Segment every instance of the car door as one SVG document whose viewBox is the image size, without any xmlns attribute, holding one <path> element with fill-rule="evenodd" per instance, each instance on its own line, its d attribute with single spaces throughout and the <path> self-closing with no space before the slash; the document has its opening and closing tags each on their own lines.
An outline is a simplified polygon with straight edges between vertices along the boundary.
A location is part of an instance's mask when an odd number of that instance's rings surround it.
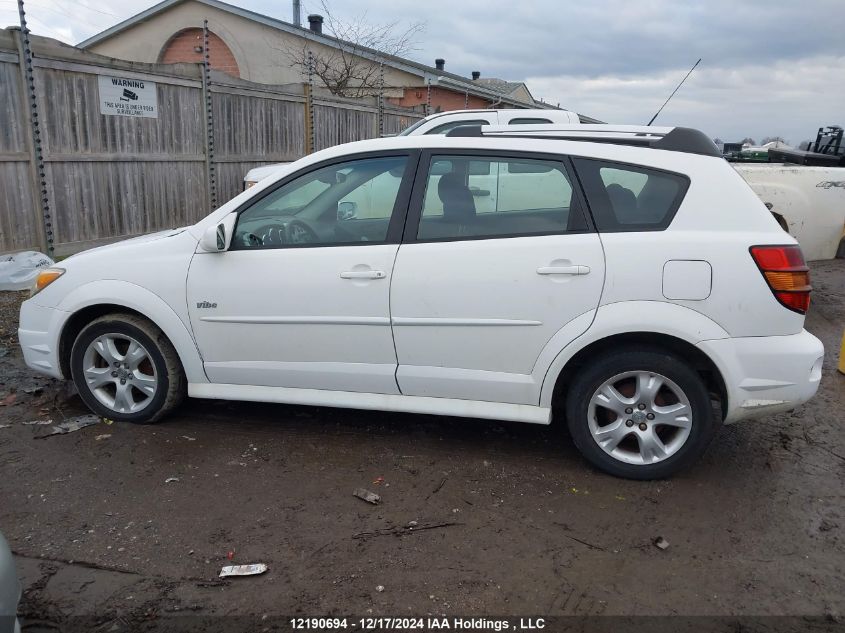
<svg viewBox="0 0 845 633">
<path fill-rule="evenodd" d="M 403 242 L 395 263 L 391 297 L 392 318 L 398 362 L 397 381 L 403 394 L 537 405 L 544 372 L 535 370 L 538 358 L 553 336 L 561 347 L 587 329 L 599 302 L 604 278 L 604 256 L 598 235 L 591 229 L 578 194 L 573 191 L 571 169 L 565 158 L 512 153 L 446 151 L 422 154 Z M 477 205 L 473 187 L 478 178 L 497 192 L 494 208 Z"/>
<path fill-rule="evenodd" d="M 394 153 L 355 157 L 315 166 L 291 175 L 240 208 L 230 248 L 222 253 L 197 253 L 190 265 L 187 293 L 192 327 L 210 380 L 217 383 L 396 394 L 396 360 L 389 317 L 389 287 L 408 202 L 417 155 L 412 153 Z"/>
</svg>

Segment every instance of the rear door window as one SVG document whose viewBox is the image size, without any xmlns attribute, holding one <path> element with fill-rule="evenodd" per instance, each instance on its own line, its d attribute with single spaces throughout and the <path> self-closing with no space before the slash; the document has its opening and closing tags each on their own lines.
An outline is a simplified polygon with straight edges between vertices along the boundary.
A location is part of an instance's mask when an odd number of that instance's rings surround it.
<svg viewBox="0 0 845 633">
<path fill-rule="evenodd" d="M 689 179 L 682 175 L 655 169 L 590 159 L 578 158 L 573 160 L 580 179 L 584 186 L 586 196 L 598 230 L 604 232 L 663 230 L 668 227 L 681 203 L 689 185 Z"/>
<path fill-rule="evenodd" d="M 452 156 L 431 157 L 416 239 L 421 241 L 545 235 L 584 231 L 587 227 L 565 166 L 562 162 L 529 158 L 486 156 Z"/>
</svg>

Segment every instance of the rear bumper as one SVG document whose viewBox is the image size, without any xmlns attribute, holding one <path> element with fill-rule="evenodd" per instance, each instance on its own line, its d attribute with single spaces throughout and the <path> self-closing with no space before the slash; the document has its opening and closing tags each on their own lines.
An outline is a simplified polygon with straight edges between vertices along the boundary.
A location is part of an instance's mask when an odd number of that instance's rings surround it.
<svg viewBox="0 0 845 633">
<path fill-rule="evenodd" d="M 763 416 L 793 409 L 811 399 L 819 388 L 824 351 L 821 341 L 803 329 L 799 334 L 784 336 L 728 338 L 702 341 L 697 346 L 712 359 L 722 374 L 727 387 L 728 403 L 724 424 L 729 424 L 743 419 Z"/>
<path fill-rule="evenodd" d="M 57 309 L 44 307 L 35 303 L 31 299 L 26 301 L 21 305 L 18 337 L 27 366 L 39 372 L 59 379 L 63 378 L 59 356 L 59 335 L 65 321 L 69 315 L 65 312 Z"/>
</svg>

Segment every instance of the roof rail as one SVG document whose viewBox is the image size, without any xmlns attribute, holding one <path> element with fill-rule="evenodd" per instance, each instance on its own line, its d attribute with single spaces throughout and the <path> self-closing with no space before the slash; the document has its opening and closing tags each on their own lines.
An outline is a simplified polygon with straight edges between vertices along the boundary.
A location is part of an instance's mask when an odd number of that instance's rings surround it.
<svg viewBox="0 0 845 633">
<path fill-rule="evenodd" d="M 522 138 L 566 140 L 618 144 L 718 157 L 723 156 L 711 139 L 699 130 L 682 127 L 667 127 L 616 125 L 607 124 L 595 125 L 536 124 L 538 125 L 488 125 L 484 126 L 476 125 L 458 126 L 449 131 L 445 136 L 456 137 Z"/>
</svg>

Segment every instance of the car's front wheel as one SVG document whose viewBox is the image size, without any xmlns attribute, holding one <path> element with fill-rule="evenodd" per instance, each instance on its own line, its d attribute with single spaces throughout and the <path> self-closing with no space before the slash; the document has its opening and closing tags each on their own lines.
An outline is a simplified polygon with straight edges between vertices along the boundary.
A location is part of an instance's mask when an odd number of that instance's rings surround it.
<svg viewBox="0 0 845 633">
<path fill-rule="evenodd" d="M 161 330 L 144 318 L 131 314 L 111 314 L 95 319 L 78 334 L 71 351 L 70 365 L 72 377 L 81 398 L 92 411 L 100 416 L 120 421 L 147 423 L 158 421 L 182 401 L 185 391 L 185 377 L 175 349 Z"/>
<path fill-rule="evenodd" d="M 705 383 L 700 375 L 680 357 L 663 351 L 627 349 L 600 355 L 580 371 L 569 386 L 566 410 L 568 426 L 574 442 L 586 459 L 602 470 L 617 476 L 638 479 L 653 479 L 667 477 L 688 466 L 702 455 L 718 427 Z"/>
</svg>

